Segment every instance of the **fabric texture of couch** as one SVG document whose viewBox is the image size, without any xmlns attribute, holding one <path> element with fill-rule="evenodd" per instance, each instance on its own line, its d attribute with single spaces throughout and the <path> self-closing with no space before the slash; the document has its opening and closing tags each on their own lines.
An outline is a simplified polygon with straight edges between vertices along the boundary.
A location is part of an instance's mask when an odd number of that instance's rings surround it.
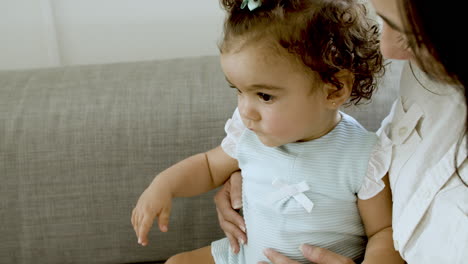
<svg viewBox="0 0 468 264">
<path fill-rule="evenodd" d="M 174 203 L 168 233 L 162 233 L 154 226 L 150 233 L 150 244 L 146 247 L 139 246 L 130 222 L 131 211 L 139 196 L 156 174 L 181 159 L 219 145 L 223 137 L 225 121 L 231 116 L 236 104 L 236 92 L 228 88 L 216 56 L 199 57 L 152 61 L 80 66 L 0 72 L 0 238 L 0 263 L 132 263 L 161 261 L 176 253 L 208 245 L 212 241 L 224 236 L 218 225 L 213 199 L 215 191 L 192 198 L 177 198 Z M 371 104 L 343 109 L 359 120 L 367 128 L 375 131 L 389 110 L 396 94 L 401 66 L 399 62 L 393 62 Z"/>
</svg>

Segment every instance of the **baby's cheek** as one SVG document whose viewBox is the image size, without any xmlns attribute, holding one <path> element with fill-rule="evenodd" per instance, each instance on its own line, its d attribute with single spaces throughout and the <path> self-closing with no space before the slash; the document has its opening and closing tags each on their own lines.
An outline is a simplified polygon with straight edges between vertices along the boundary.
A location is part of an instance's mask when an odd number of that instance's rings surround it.
<svg viewBox="0 0 468 264">
<path fill-rule="evenodd" d="M 266 129 L 266 133 L 270 134 L 272 137 L 276 138 L 281 141 L 286 141 L 282 144 L 290 143 L 289 141 L 293 142 L 294 141 L 295 141 L 294 137 L 297 132 L 297 129 L 299 124 L 296 123 L 291 120 L 281 120 L 277 119 L 273 122 L 269 123 L 269 127 Z"/>
</svg>

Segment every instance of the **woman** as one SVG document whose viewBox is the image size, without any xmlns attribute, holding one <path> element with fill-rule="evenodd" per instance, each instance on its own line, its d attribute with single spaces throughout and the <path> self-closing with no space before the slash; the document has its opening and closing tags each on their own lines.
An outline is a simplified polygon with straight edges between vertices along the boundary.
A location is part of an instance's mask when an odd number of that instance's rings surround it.
<svg viewBox="0 0 468 264">
<path fill-rule="evenodd" d="M 468 223 L 467 219 L 468 207 L 468 192 L 467 145 L 466 141 L 468 69 L 465 64 L 468 60 L 464 42 L 460 40 L 460 29 L 465 25 L 464 8 L 454 6 L 455 2 L 443 2 L 432 0 L 370 0 L 377 14 L 383 21 L 381 48 L 383 55 L 388 58 L 409 61 L 402 73 L 399 99 L 395 102 L 389 115 L 383 122 L 378 132 L 380 136 L 392 142 L 391 154 L 392 164 L 389 171 L 390 183 L 393 195 L 393 214 L 394 246 L 408 263 L 461 263 L 468 259 Z M 237 172 L 216 196 L 215 200 L 221 225 L 231 241 L 231 245 L 235 245 L 234 241 L 248 241 L 244 232 L 243 219 L 230 207 L 239 208 L 241 204 L 240 191 L 241 176 Z M 354 263 L 350 260 L 327 250 L 304 244 L 301 248 L 305 257 L 316 263 L 322 264 Z M 275 264 L 297 263 L 271 250 L 266 250 L 265 255 Z"/>
</svg>

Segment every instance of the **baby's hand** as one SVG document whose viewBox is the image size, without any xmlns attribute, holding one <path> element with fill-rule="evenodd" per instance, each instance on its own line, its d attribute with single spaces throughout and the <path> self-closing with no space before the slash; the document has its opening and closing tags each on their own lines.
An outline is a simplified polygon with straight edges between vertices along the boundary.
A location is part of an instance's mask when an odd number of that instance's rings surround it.
<svg viewBox="0 0 468 264">
<path fill-rule="evenodd" d="M 170 192 L 161 188 L 151 188 L 154 186 L 150 186 L 143 192 L 138 201 L 137 204 L 133 210 L 131 220 L 135 232 L 138 239 L 138 243 L 145 247 L 148 243 L 147 235 L 156 217 L 158 218 L 159 229 L 163 232 L 168 232 L 168 225 L 171 208 L 171 203 L 172 197 Z"/>
</svg>

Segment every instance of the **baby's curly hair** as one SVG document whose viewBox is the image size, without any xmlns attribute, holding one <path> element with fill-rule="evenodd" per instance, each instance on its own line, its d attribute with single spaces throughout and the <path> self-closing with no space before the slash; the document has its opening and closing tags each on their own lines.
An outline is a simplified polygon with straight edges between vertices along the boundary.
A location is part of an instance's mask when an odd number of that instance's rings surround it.
<svg viewBox="0 0 468 264">
<path fill-rule="evenodd" d="M 376 79 L 384 74 L 383 58 L 379 48 L 379 28 L 377 23 L 369 18 L 365 5 L 354 0 L 256 0 L 262 2 L 261 6 L 251 12 L 248 8 L 241 9 L 242 0 L 220 0 L 222 8 L 228 13 L 224 24 L 224 37 L 219 47 L 222 52 L 229 50 L 231 46 L 230 40 L 241 38 L 246 42 L 258 40 L 267 37 L 274 39 L 275 45 L 286 49 L 289 53 L 298 57 L 303 64 L 313 71 L 318 73 L 323 82 L 334 84 L 340 90 L 343 85 L 334 75 L 341 70 L 347 70 L 355 76 L 351 94 L 350 103 L 358 104 L 363 98 L 369 100 L 376 87 Z"/>
</svg>

